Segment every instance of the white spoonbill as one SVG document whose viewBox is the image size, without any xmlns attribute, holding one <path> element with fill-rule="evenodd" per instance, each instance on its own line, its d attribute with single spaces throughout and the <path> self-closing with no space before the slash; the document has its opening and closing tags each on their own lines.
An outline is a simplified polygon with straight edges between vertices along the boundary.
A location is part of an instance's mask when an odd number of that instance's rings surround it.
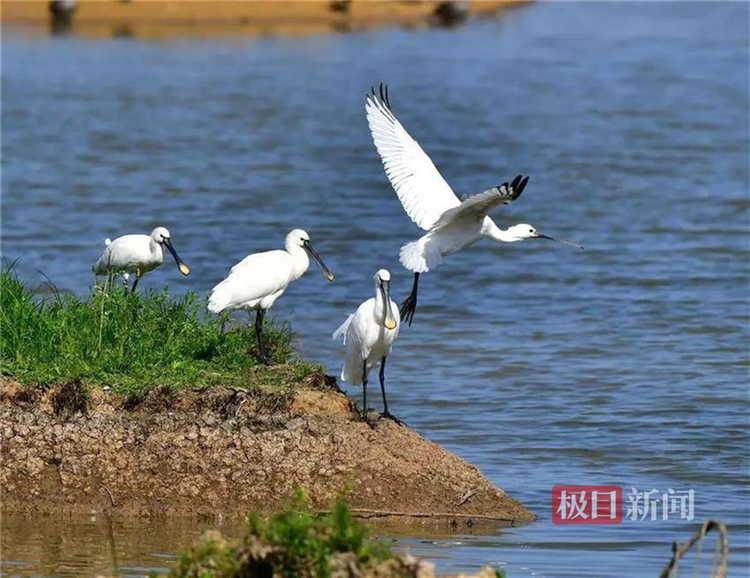
<svg viewBox="0 0 750 578">
<path fill-rule="evenodd" d="M 349 315 L 345 322 L 332 334 L 334 339 L 342 338 L 346 348 L 346 357 L 341 373 L 341 380 L 363 385 L 363 416 L 367 417 L 367 385 L 369 371 L 380 362 L 379 375 L 384 407 L 383 416 L 401 422 L 389 412 L 385 390 L 385 373 L 386 359 L 390 355 L 393 343 L 398 335 L 400 323 L 400 316 L 396 305 L 390 298 L 390 272 L 382 268 L 374 275 L 375 287 L 375 296 L 362 303 L 354 314 Z"/>
<path fill-rule="evenodd" d="M 92 268 L 95 275 L 105 275 L 111 273 L 122 274 L 126 282 L 130 273 L 135 273 L 136 277 L 131 290 L 135 291 L 137 284 L 143 274 L 154 269 L 162 264 L 164 259 L 163 246 L 166 246 L 173 256 L 181 273 L 187 276 L 190 272 L 189 267 L 181 260 L 172 244 L 169 231 L 163 227 L 156 227 L 150 235 L 136 234 L 122 236 L 113 241 L 105 240 L 106 247 L 103 253 Z"/>
<path fill-rule="evenodd" d="M 415 274 L 412 292 L 401 305 L 400 314 L 411 325 L 416 308 L 419 275 L 437 267 L 445 256 L 469 247 L 483 237 L 497 242 L 510 243 L 531 239 L 548 239 L 584 249 L 578 245 L 542 234 L 529 224 L 519 224 L 504 230 L 497 227 L 488 214 L 494 207 L 514 201 L 524 190 L 529 178 L 518 175 L 509 186 L 508 182 L 477 194 L 464 196 L 459 200 L 420 145 L 411 137 L 394 115 L 389 101 L 387 88 L 380 84 L 380 97 L 373 91 L 366 99 L 366 114 L 373 140 L 382 161 L 387 176 L 407 214 L 426 234 L 417 240 L 404 245 L 400 251 L 400 263 Z"/>
<path fill-rule="evenodd" d="M 334 281 L 334 276 L 313 248 L 308 233 L 300 229 L 294 229 L 286 237 L 284 250 L 276 250 L 252 254 L 246 257 L 232 268 L 228 277 L 212 289 L 208 304 L 209 311 L 217 314 L 227 310 L 239 310 L 256 311 L 255 327 L 260 358 L 263 363 L 269 363 L 262 332 L 263 320 L 266 312 L 284 292 L 290 284 L 305 274 L 309 267 L 309 255 L 316 260 L 328 281 Z"/>
</svg>

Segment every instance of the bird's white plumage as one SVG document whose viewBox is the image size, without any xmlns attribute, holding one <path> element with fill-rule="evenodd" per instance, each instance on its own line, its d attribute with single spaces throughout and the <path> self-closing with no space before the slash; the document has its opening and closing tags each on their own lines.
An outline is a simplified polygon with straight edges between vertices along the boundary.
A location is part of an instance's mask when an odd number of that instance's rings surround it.
<svg viewBox="0 0 750 578">
<path fill-rule="evenodd" d="M 213 288 L 208 305 L 209 311 L 216 313 L 226 310 L 243 309 L 269 309 L 284 292 L 290 283 L 302 276 L 309 266 L 309 260 L 304 252 L 291 254 L 283 249 L 250 255 L 232 268 L 229 276 Z"/>
<path fill-rule="evenodd" d="M 404 128 L 389 108 L 376 95 L 369 95 L 366 101 L 367 119 L 374 143 L 381 158 L 386 174 L 407 214 L 421 228 L 429 231 L 444 212 L 460 205 L 460 201 L 439 172 L 429 157 Z"/>
<path fill-rule="evenodd" d="M 354 314 L 349 315 L 346 320 L 331 336 L 335 339 L 342 339 L 346 347 L 346 356 L 340 376 L 342 381 L 346 381 L 355 384 L 362 384 L 365 360 L 368 372 L 384 358 L 390 355 L 393 344 L 398 335 L 400 327 L 400 318 L 397 305 L 390 300 L 390 309 L 395 321 L 395 328 L 389 329 L 385 326 L 386 304 L 379 284 L 381 280 L 390 281 L 390 274 L 385 270 L 379 270 L 375 277 L 376 285 L 376 295 L 362 303 Z"/>
<path fill-rule="evenodd" d="M 260 309 L 267 310 L 284 292 L 290 283 L 300 278 L 309 269 L 309 258 L 303 244 L 310 239 L 305 231 L 295 229 L 286 236 L 285 250 L 276 250 L 253 254 L 246 257 L 232 268 L 228 277 L 214 287 L 210 295 L 208 306 L 209 311 L 216 313 L 226 310 L 242 309 L 247 310 Z"/>
<path fill-rule="evenodd" d="M 436 231 L 459 221 L 481 223 L 492 209 L 501 204 L 510 204 L 517 196 L 513 188 L 504 184 L 477 194 L 464 196 L 459 205 L 444 212 L 432 226 L 431 231 Z"/>
<path fill-rule="evenodd" d="M 169 238 L 169 233 L 164 227 L 157 227 L 150 235 L 136 234 L 121 236 L 113 241 L 105 239 L 106 248 L 95 264 L 93 270 L 96 275 L 104 275 L 110 272 L 118 273 L 122 272 L 133 273 L 139 271 L 143 273 L 150 271 L 162 264 L 164 259 L 163 249 L 160 240 L 164 237 Z"/>
<path fill-rule="evenodd" d="M 520 195 L 528 180 L 518 176 L 510 186 L 506 183 L 475 195 L 465 196 L 459 200 L 426 154 L 396 118 L 390 107 L 387 95 L 381 90 L 381 95 L 368 95 L 365 106 L 369 125 L 375 145 L 380 155 L 387 175 L 409 217 L 428 233 L 418 239 L 401 247 L 399 258 L 405 268 L 416 273 L 424 273 L 438 266 L 445 256 L 470 246 L 483 237 L 502 242 L 513 242 L 520 239 L 498 228 L 488 215 L 490 210 L 500 204 L 510 203 Z"/>
</svg>

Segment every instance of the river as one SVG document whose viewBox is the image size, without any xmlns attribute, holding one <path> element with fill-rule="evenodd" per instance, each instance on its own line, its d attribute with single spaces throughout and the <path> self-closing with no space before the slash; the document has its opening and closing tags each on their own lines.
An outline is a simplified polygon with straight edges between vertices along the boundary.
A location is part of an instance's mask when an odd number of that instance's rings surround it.
<svg viewBox="0 0 750 578">
<path fill-rule="evenodd" d="M 582 243 L 586 252 L 542 241 L 497 246 L 484 240 L 423 277 L 414 325 L 403 329 L 388 368 L 391 410 L 427 437 L 464 457 L 539 516 L 538 522 L 488 536 L 395 537 L 395 547 L 436 559 L 440 571 L 471 569 L 485 563 L 506 567 L 510 576 L 656 576 L 670 556 L 672 540 L 684 540 L 709 516 L 729 524 L 732 574 L 747 575 L 749 552 L 749 362 L 748 3 L 622 3 L 540 3 L 452 30 L 383 30 L 321 36 L 148 41 L 125 39 L 50 38 L 5 28 L 2 41 L 2 250 L 5 258 L 21 257 L 20 275 L 42 283 L 41 270 L 63 289 L 85 293 L 104 238 L 165 226 L 194 274 L 184 279 L 173 265 L 147 275 L 140 286 L 206 293 L 246 253 L 282 246 L 287 230 L 305 228 L 338 279 L 330 285 L 313 269 L 277 302 L 271 315 L 293 325 L 301 354 L 338 372 L 342 351 L 329 337 L 347 313 L 373 292 L 372 274 L 382 266 L 393 272 L 392 293 L 400 300 L 408 293 L 412 278 L 398 263 L 398 247 L 420 234 L 404 213 L 380 166 L 364 120 L 364 94 L 373 83 L 388 82 L 394 111 L 458 192 L 477 192 L 522 173 L 532 175 L 523 197 L 494 214 L 500 226 L 527 221 L 543 232 Z M 2 524 L 3 575 L 69 575 L 111 572 L 107 526 L 101 518 L 75 520 L 33 519 L 6 515 Z M 559 484 L 613 484 L 640 491 L 695 491 L 694 519 L 626 520 L 616 526 L 553 524 L 551 488 Z M 123 576 L 166 567 L 209 522 L 116 520 L 118 560 Z"/>
</svg>

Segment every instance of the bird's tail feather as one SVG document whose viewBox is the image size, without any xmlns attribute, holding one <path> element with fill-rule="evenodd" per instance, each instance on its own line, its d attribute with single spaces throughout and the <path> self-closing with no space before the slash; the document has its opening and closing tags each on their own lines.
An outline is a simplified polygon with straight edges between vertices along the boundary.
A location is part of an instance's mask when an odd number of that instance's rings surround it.
<svg viewBox="0 0 750 578">
<path fill-rule="evenodd" d="M 347 355 L 342 368 L 340 376 L 341 381 L 347 382 L 356 385 L 362 385 L 362 372 L 363 370 L 362 363 L 358 356 L 354 355 Z"/>
<path fill-rule="evenodd" d="M 217 285 L 212 291 L 209 297 L 208 305 L 207 307 L 210 312 L 217 314 L 221 313 L 228 305 L 230 300 L 230 296 L 223 286 L 224 286 L 224 282 Z"/>
<path fill-rule="evenodd" d="M 399 257 L 401 264 L 407 269 L 417 273 L 424 273 L 435 267 L 440 263 L 442 259 L 438 251 L 430 251 L 430 246 L 426 237 L 422 237 L 401 247 Z"/>
<path fill-rule="evenodd" d="M 92 268 L 95 275 L 103 275 L 107 274 L 109 268 L 110 250 L 106 249 L 96 262 Z"/>
</svg>

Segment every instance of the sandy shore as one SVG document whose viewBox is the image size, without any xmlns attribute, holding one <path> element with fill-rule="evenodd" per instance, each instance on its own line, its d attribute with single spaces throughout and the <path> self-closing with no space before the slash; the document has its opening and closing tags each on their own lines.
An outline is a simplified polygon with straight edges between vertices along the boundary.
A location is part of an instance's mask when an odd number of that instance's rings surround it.
<svg viewBox="0 0 750 578">
<path fill-rule="evenodd" d="M 354 31 L 383 26 L 398 25 L 418 27 L 439 24 L 435 13 L 439 2 L 409 0 L 403 1 L 353 0 L 347 3 L 315 0 L 297 1 L 146 1 L 80 0 L 73 17 L 73 30 L 78 34 L 99 37 L 121 36 L 125 35 L 149 38 L 165 38 L 177 36 L 256 35 L 284 34 L 289 35 L 323 33 L 333 31 Z M 45 32 L 49 27 L 50 17 L 47 1 L 7 1 L 0 4 L 0 18 L 4 24 L 29 26 Z M 469 17 L 489 16 L 528 2 L 504 0 L 469 1 L 465 5 Z"/>
<path fill-rule="evenodd" d="M 492 522 L 517 523 L 534 520 L 532 512 L 489 482 L 476 468 L 405 426 L 375 416 L 374 427 L 363 422 L 353 410 L 352 400 L 334 389 L 297 390 L 293 393 L 249 394 L 214 387 L 206 392 L 166 393 L 157 391 L 135 404 L 109 392 L 94 389 L 85 408 L 69 406 L 60 387 L 42 391 L 5 381 L 0 382 L 2 418 L 2 465 L 0 469 L 4 512 L 89 513 L 111 509 L 126 515 L 209 515 L 241 516 L 252 510 L 279 509 L 297 485 L 307 492 L 313 507 L 323 510 L 343 488 L 348 488 L 350 504 L 362 517 L 397 520 L 405 523 L 467 525 Z"/>
</svg>

